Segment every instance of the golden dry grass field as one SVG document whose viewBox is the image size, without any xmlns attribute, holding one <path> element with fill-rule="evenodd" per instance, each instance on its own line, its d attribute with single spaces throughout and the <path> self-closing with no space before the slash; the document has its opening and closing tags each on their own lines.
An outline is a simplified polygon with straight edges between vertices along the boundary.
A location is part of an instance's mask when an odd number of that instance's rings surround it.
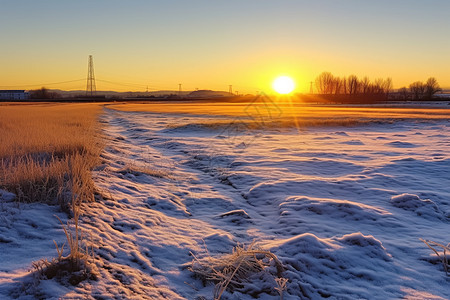
<svg viewBox="0 0 450 300">
<path fill-rule="evenodd" d="M 199 126 L 217 128 L 225 126 L 240 125 L 241 129 L 284 128 L 295 127 L 299 130 L 310 127 L 349 126 L 361 125 L 376 122 L 390 123 L 394 120 L 403 119 L 413 120 L 420 119 L 450 119 L 450 109 L 427 107 L 400 107 L 358 106 L 307 105 L 291 101 L 287 98 L 282 100 L 274 98 L 274 100 L 249 102 L 208 102 L 204 101 L 176 102 L 131 103 L 111 104 L 107 105 L 108 108 L 123 111 L 148 112 L 168 114 L 190 114 L 210 116 L 224 116 L 224 118 L 211 118 L 211 120 L 204 119 L 201 123 L 195 123 Z M 177 123 L 169 126 L 174 128 L 182 127 L 188 124 Z"/>
<path fill-rule="evenodd" d="M 257 115 L 273 117 L 290 118 L 294 117 L 298 119 L 315 118 L 327 119 L 334 118 L 406 118 L 410 119 L 419 118 L 450 118 L 450 110 L 441 108 L 419 107 L 415 108 L 407 107 L 389 107 L 365 106 L 356 107 L 340 105 L 334 106 L 305 105 L 284 100 L 281 101 L 276 98 L 269 102 L 239 102 L 235 103 L 219 102 L 207 102 L 203 101 L 195 102 L 166 102 L 142 103 L 125 103 L 108 105 L 109 108 L 124 111 L 148 112 L 163 113 L 200 114 L 218 116 L 218 115 L 231 116 L 252 116 Z"/>
<path fill-rule="evenodd" d="M 101 148 L 100 133 L 98 123 L 98 116 L 101 110 L 101 106 L 96 104 L 62 104 L 41 103 L 37 104 L 0 104 L 0 187 L 16 194 L 19 201 L 28 201 L 57 202 L 66 206 L 74 191 L 78 191 L 79 195 L 88 198 L 92 197 L 93 186 L 90 171 L 97 162 Z"/>
</svg>

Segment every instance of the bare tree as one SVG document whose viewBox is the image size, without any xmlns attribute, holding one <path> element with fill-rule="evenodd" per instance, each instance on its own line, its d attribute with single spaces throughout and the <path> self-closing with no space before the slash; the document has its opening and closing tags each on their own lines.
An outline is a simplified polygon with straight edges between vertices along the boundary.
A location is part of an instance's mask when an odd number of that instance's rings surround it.
<svg viewBox="0 0 450 300">
<path fill-rule="evenodd" d="M 333 77 L 333 86 L 334 94 L 339 95 L 337 94 L 341 94 L 342 90 L 342 81 L 340 77 Z"/>
<path fill-rule="evenodd" d="M 441 89 L 437 81 L 434 77 L 430 77 L 425 84 L 425 87 L 424 98 L 429 100 L 430 99 L 432 98 L 434 94 L 440 91 L 441 91 Z"/>
<path fill-rule="evenodd" d="M 387 97 L 389 96 L 389 94 L 393 87 L 393 83 L 392 78 L 389 77 L 385 79 L 384 84 L 384 92 Z"/>
<path fill-rule="evenodd" d="M 414 82 L 409 85 L 409 89 L 412 94 L 414 100 L 418 100 L 423 98 L 424 97 L 425 89 L 425 85 L 424 83 L 420 81 L 415 81 L 417 82 Z"/>
<path fill-rule="evenodd" d="M 366 76 L 361 80 L 360 84 L 361 82 L 361 91 L 363 94 L 367 94 L 369 93 L 370 83 L 370 79 Z"/>
<path fill-rule="evenodd" d="M 410 94 L 407 88 L 405 87 L 403 87 L 398 90 L 399 98 L 403 100 L 406 100 L 410 98 Z"/>
<path fill-rule="evenodd" d="M 350 75 L 347 80 L 348 82 L 348 90 L 350 95 L 354 95 L 358 93 L 359 92 L 359 88 L 360 84 L 357 76 L 355 75 Z"/>
<path fill-rule="evenodd" d="M 372 90 L 371 92 L 375 94 L 382 94 L 386 96 L 387 97 L 389 93 L 392 88 L 392 79 L 390 78 L 382 79 L 384 78 L 377 78 L 372 86 L 373 86 Z"/>
<path fill-rule="evenodd" d="M 333 83 L 334 79 L 333 75 L 329 72 L 323 72 L 316 78 L 315 83 L 317 89 L 320 95 L 321 94 L 331 94 L 333 91 Z"/>
<path fill-rule="evenodd" d="M 384 92 L 383 87 L 384 83 L 384 79 L 380 78 L 376 78 L 374 82 L 374 88 L 373 93 L 376 94 L 382 94 Z"/>
<path fill-rule="evenodd" d="M 342 93 L 343 94 L 347 94 L 348 92 L 348 86 L 347 79 L 346 77 L 342 77 L 341 79 Z"/>
</svg>

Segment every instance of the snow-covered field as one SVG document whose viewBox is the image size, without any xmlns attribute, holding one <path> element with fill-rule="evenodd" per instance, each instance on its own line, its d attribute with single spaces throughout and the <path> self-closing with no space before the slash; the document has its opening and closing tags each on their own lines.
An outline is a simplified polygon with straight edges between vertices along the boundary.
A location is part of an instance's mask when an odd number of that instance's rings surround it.
<svg viewBox="0 0 450 300">
<path fill-rule="evenodd" d="M 295 128 L 291 126 L 262 128 L 246 125 L 246 119 L 236 117 L 115 111 L 106 108 L 103 119 L 108 140 L 103 157 L 103 165 L 93 176 L 105 199 L 85 206 L 82 227 L 95 247 L 95 260 L 100 273 L 98 281 L 85 281 L 76 286 L 62 286 L 52 279 L 34 283 L 28 272 L 32 261 L 56 255 L 52 238 L 62 245 L 64 234 L 53 214 L 63 217 L 55 208 L 37 204 L 19 204 L 5 200 L 13 197 L 5 192 L 0 207 L 0 298 L 20 297 L 32 299 L 34 294 L 42 298 L 148 299 L 212 299 L 214 286 L 197 278 L 187 269 L 194 257 L 217 256 L 231 251 L 238 244 L 248 245 L 254 241 L 259 248 L 271 251 L 280 259 L 286 269 L 283 275 L 288 281 L 284 299 L 450 299 L 450 282 L 439 259 L 419 238 L 448 244 L 450 224 L 450 122 L 448 118 L 423 119 L 391 118 L 351 124 Z M 256 274 L 244 288 L 233 293 L 225 292 L 222 299 L 280 299 L 272 278 Z"/>
</svg>

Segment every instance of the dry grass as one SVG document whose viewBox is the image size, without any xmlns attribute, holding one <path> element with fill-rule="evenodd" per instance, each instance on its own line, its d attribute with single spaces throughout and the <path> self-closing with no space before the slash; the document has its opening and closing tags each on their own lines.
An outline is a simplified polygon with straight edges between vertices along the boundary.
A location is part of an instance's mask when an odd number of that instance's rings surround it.
<svg viewBox="0 0 450 300">
<path fill-rule="evenodd" d="M 260 119 L 256 118 L 250 118 L 237 120 L 233 120 L 214 122 L 216 121 L 193 123 L 169 124 L 167 128 L 175 130 L 182 130 L 186 128 L 189 130 L 221 130 L 225 133 L 236 133 L 245 132 L 249 130 L 267 130 L 274 129 L 279 130 L 285 128 L 292 128 L 305 129 L 313 127 L 352 127 L 356 126 L 369 125 L 372 123 L 381 123 L 381 122 L 389 124 L 393 123 L 392 119 L 380 119 L 348 118 L 336 118 L 332 117 L 326 118 L 295 118 L 291 116 L 287 116 L 283 118 L 271 118 L 273 119 L 263 118 Z"/>
<path fill-rule="evenodd" d="M 90 170 L 97 164 L 101 148 L 97 118 L 101 108 L 98 104 L 37 104 L 33 105 L 0 105 L 0 187 L 16 194 L 19 201 L 34 202 L 59 203 L 64 208 L 70 208 L 69 203 L 73 194 L 74 194 L 86 201 L 93 200 L 93 185 Z"/>
<path fill-rule="evenodd" d="M 55 240 L 54 242 L 58 256 L 50 261 L 46 259 L 42 259 L 33 263 L 33 267 L 35 271 L 35 275 L 38 282 L 42 279 L 49 279 L 56 278 L 58 281 L 75 285 L 86 279 L 96 280 L 98 275 L 97 268 L 93 262 L 94 254 L 93 246 L 89 247 L 88 243 L 79 226 L 79 221 L 81 202 L 81 198 L 74 197 L 72 200 L 72 209 L 74 213 L 74 218 L 65 225 L 57 215 L 66 236 L 69 252 L 68 256 L 63 256 L 65 243 L 59 247 Z"/>
<path fill-rule="evenodd" d="M 86 237 L 83 234 L 79 226 L 79 220 L 81 209 L 81 204 L 82 198 L 75 194 L 73 194 L 71 203 L 74 215 L 72 222 L 68 221 L 66 225 L 62 222 L 60 218 L 56 216 L 60 222 L 66 237 L 69 250 L 69 254 L 67 256 L 63 256 L 65 243 L 59 248 L 55 240 L 54 242 L 58 256 L 58 257 L 50 262 L 46 260 L 41 260 L 40 263 L 34 263 L 35 269 L 37 269 L 39 275 L 43 275 L 49 279 L 56 276 L 61 281 L 64 277 L 71 284 L 75 285 L 88 278 L 91 279 L 96 279 L 98 274 L 95 264 L 89 260 L 93 260 L 94 256 L 93 245 L 89 248 Z"/>
<path fill-rule="evenodd" d="M 447 256 L 447 252 L 450 253 L 450 243 L 446 246 L 442 244 L 433 241 L 421 239 L 419 239 L 423 242 L 434 252 L 442 263 L 445 272 L 447 276 L 449 275 L 449 271 L 448 270 L 450 266 L 449 263 Z M 442 248 L 443 252 L 442 254 L 439 253 L 438 248 Z"/>
<path fill-rule="evenodd" d="M 233 250 L 231 254 L 227 254 L 216 258 L 210 256 L 200 259 L 193 255 L 194 259 L 192 265 L 189 269 L 204 280 L 213 281 L 216 285 L 214 296 L 214 300 L 219 300 L 225 290 L 231 291 L 244 287 L 250 276 L 262 272 L 268 272 L 267 269 L 273 263 L 276 268 L 276 274 L 274 278 L 276 285 L 274 289 L 278 291 L 282 300 L 283 295 L 283 291 L 286 287 L 287 280 L 281 276 L 284 270 L 283 265 L 273 253 L 256 248 L 251 243 L 247 248 L 240 246 L 236 246 Z"/>
<path fill-rule="evenodd" d="M 67 256 L 63 256 L 64 246 L 59 247 L 55 241 L 58 258 L 50 261 L 45 259 L 32 263 L 38 277 L 55 278 L 65 280 L 74 285 L 87 278 L 95 279 L 96 275 L 94 264 L 89 263 L 89 259 L 93 257 L 89 251 L 85 237 L 81 233 L 79 226 L 79 219 L 82 201 L 93 201 L 94 186 L 90 171 L 98 162 L 100 152 L 102 148 L 98 123 L 98 116 L 101 106 L 92 104 L 29 104 L 25 105 L 0 105 L 0 187 L 16 194 L 19 201 L 32 202 L 59 203 L 64 210 L 73 212 L 73 218 L 65 225 L 60 221 L 66 236 L 69 252 Z"/>
<path fill-rule="evenodd" d="M 341 105 L 337 106 L 315 105 L 309 105 L 295 102 L 295 100 L 287 101 L 282 101 L 274 97 L 270 103 L 257 103 L 247 102 L 235 103 L 217 102 L 213 100 L 209 101 L 171 102 L 164 101 L 148 103 L 109 104 L 108 108 L 124 111 L 151 112 L 173 114 L 178 113 L 185 114 L 223 116 L 246 117 L 258 118 L 262 117 L 270 119 L 277 117 L 279 115 L 283 117 L 310 118 L 356 118 L 389 119 L 393 118 L 414 119 L 448 119 L 450 116 L 450 110 L 438 108 L 420 107 L 416 108 L 400 107 L 356 107 Z"/>
</svg>

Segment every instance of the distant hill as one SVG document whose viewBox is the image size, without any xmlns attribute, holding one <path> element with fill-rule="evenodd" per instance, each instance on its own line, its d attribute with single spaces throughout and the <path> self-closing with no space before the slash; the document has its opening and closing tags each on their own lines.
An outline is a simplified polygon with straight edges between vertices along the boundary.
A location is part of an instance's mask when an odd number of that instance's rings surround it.
<svg viewBox="0 0 450 300">
<path fill-rule="evenodd" d="M 179 91 L 169 90 L 160 90 L 162 91 L 140 92 L 127 92 L 105 91 L 97 91 L 95 95 L 100 95 L 105 96 L 108 98 L 128 98 L 147 97 L 156 96 L 154 97 L 174 95 L 179 95 Z M 59 95 L 63 98 L 69 98 L 82 97 L 86 95 L 86 91 L 82 90 L 73 90 L 69 91 L 56 89 L 50 89 L 49 92 L 55 93 Z M 184 97 L 188 95 L 192 91 L 185 91 L 180 94 Z"/>
<path fill-rule="evenodd" d="M 191 92 L 185 96 L 192 98 L 207 98 L 224 97 L 228 97 L 235 96 L 235 95 L 228 92 L 223 91 L 203 90 L 199 90 Z"/>
</svg>

